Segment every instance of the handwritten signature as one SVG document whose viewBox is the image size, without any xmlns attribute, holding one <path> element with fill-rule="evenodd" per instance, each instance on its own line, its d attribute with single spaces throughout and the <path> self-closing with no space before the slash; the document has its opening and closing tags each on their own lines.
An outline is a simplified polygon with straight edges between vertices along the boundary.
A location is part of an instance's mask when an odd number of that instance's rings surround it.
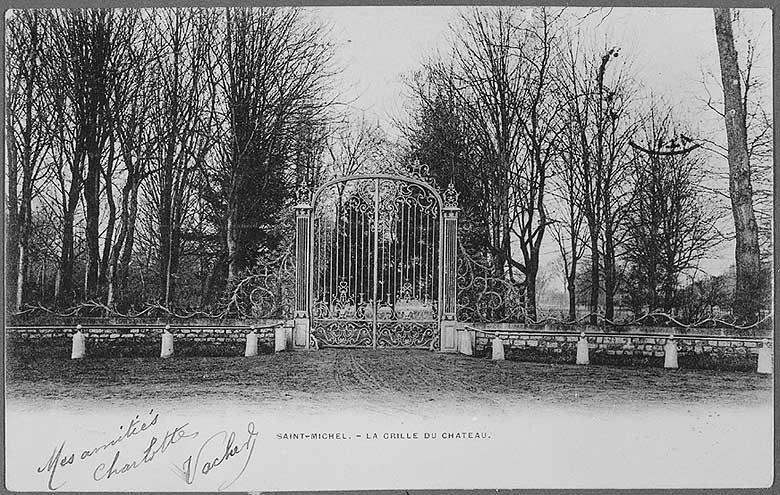
<svg viewBox="0 0 780 495">
<path fill-rule="evenodd" d="M 164 452 L 171 446 L 181 439 L 198 437 L 198 431 L 187 433 L 185 429 L 188 427 L 189 423 L 185 423 L 172 430 L 168 430 L 160 442 L 156 436 L 152 437 L 147 448 L 143 452 L 143 456 L 139 459 L 123 464 L 119 462 L 121 451 L 116 452 L 110 465 L 107 470 L 105 463 L 99 463 L 93 473 L 93 479 L 96 481 L 101 481 L 105 479 L 109 479 L 113 476 L 127 473 L 137 468 L 142 465 L 153 461 L 156 454 Z"/>
<path fill-rule="evenodd" d="M 198 475 L 206 476 L 220 466 L 239 454 L 246 453 L 246 458 L 239 472 L 228 482 L 221 483 L 218 489 L 222 491 L 228 488 L 239 479 L 246 469 L 253 453 L 259 434 L 256 430 L 253 422 L 248 422 L 247 427 L 248 436 L 244 442 L 237 444 L 235 432 L 220 431 L 211 436 L 203 443 L 195 456 L 190 455 L 181 465 L 173 465 L 172 469 L 176 475 L 188 484 L 192 484 Z"/>
</svg>

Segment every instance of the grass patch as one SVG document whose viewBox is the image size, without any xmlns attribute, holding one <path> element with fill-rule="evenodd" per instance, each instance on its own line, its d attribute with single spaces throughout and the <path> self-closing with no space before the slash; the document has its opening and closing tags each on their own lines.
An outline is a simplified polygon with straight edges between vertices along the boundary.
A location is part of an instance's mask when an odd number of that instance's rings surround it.
<svg viewBox="0 0 780 495">
<path fill-rule="evenodd" d="M 682 368 L 715 370 L 718 371 L 741 371 L 756 372 L 758 361 L 758 356 L 751 353 L 739 355 L 740 354 L 723 354 L 717 355 L 707 354 L 687 353 L 678 356 L 678 365 Z"/>
<path fill-rule="evenodd" d="M 757 366 L 757 356 L 753 354 L 721 354 L 717 355 L 692 353 L 678 354 L 678 367 L 686 369 L 695 369 L 721 371 L 755 371 Z M 518 349 L 514 348 L 505 350 L 505 355 L 507 360 L 548 364 L 572 364 L 576 362 L 576 349 L 567 349 L 557 352 L 552 350 L 536 348 L 528 348 Z M 620 366 L 625 367 L 660 368 L 664 367 L 664 357 L 627 354 L 609 354 L 604 351 L 590 351 L 589 358 L 590 364 L 595 365 Z M 489 347 L 481 349 L 474 354 L 478 357 L 491 358 L 491 351 Z"/>
</svg>

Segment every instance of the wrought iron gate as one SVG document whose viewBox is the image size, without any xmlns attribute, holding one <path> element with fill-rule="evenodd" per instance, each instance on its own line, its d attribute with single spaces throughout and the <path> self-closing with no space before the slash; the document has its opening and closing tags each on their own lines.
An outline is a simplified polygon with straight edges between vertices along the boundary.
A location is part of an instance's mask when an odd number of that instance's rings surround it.
<svg viewBox="0 0 780 495">
<path fill-rule="evenodd" d="M 310 244 L 311 334 L 320 347 L 394 347 L 435 349 L 439 347 L 440 295 L 442 268 L 440 256 L 442 212 L 442 201 L 438 192 L 425 182 L 409 178 L 383 175 L 349 177 L 332 181 L 319 188 L 312 198 Z"/>
</svg>

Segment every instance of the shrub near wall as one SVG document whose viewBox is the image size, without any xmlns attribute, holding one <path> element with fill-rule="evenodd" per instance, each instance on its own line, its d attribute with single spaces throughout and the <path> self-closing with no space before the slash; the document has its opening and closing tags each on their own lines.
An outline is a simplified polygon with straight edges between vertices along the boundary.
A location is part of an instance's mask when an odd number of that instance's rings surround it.
<svg viewBox="0 0 780 495">
<path fill-rule="evenodd" d="M 761 338 L 771 338 L 771 332 L 754 332 L 749 337 L 728 329 L 707 329 L 705 335 L 702 329 L 672 329 L 665 327 L 626 327 L 611 329 L 589 326 L 534 327 L 517 324 L 497 325 L 469 325 L 499 336 L 504 343 L 507 359 L 547 363 L 574 363 L 579 332 L 586 331 L 589 344 L 590 363 L 595 365 L 664 366 L 664 349 L 669 333 L 673 333 L 678 347 L 678 364 L 682 368 L 755 371 Z M 477 332 L 475 341 L 476 355 L 489 357 L 491 336 Z"/>
<path fill-rule="evenodd" d="M 80 319 L 77 323 L 72 322 L 65 327 L 56 327 L 49 325 L 29 325 L 7 328 L 6 333 L 7 352 L 10 357 L 19 358 L 44 356 L 62 358 L 70 358 L 72 336 L 76 330 L 76 324 L 81 323 L 86 340 L 87 357 L 154 357 L 160 355 L 161 337 L 165 323 L 155 320 L 136 320 L 132 323 L 113 320 Z M 249 326 L 254 324 L 258 339 L 258 353 L 273 352 L 275 325 L 291 327 L 291 323 L 281 320 L 220 320 L 216 323 L 212 320 L 196 320 L 184 322 L 170 322 L 170 331 L 174 336 L 174 356 L 240 356 L 244 353 L 246 336 L 250 331 Z"/>
</svg>

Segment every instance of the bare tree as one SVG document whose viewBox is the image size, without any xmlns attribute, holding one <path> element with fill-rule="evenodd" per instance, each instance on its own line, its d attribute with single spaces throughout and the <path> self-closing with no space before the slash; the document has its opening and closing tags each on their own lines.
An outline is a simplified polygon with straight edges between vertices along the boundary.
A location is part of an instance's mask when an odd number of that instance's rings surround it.
<svg viewBox="0 0 780 495">
<path fill-rule="evenodd" d="M 13 267 L 7 275 L 15 279 L 12 287 L 16 289 L 14 307 L 20 308 L 25 300 L 27 278 L 30 267 L 29 250 L 33 213 L 33 200 L 47 170 L 42 161 L 50 148 L 46 133 L 51 117 L 42 97 L 45 87 L 45 71 L 42 67 L 46 33 L 44 12 L 36 10 L 21 10 L 14 13 L 9 22 L 8 64 L 10 88 L 6 118 L 9 140 L 8 146 L 9 214 L 11 239 L 15 244 L 11 251 Z M 18 175 L 21 171 L 21 182 Z"/>
<path fill-rule="evenodd" d="M 614 316 L 614 298 L 618 285 L 617 261 L 624 232 L 623 226 L 626 210 L 622 207 L 630 197 L 631 185 L 627 156 L 631 137 L 638 123 L 631 117 L 632 91 L 626 64 L 622 64 L 614 71 L 607 70 L 619 55 L 619 48 L 605 49 L 600 55 L 588 56 L 581 53 L 578 45 L 572 41 L 564 55 L 565 67 L 561 74 L 564 98 L 567 103 L 567 120 L 576 139 L 569 139 L 567 143 L 569 159 L 576 169 L 576 190 L 580 198 L 579 208 L 584 217 L 588 235 L 590 264 L 590 324 L 596 324 L 601 290 L 605 295 L 605 318 L 612 320 Z"/>
<path fill-rule="evenodd" d="M 454 35 L 451 66 L 442 62 L 437 69 L 441 83 L 452 82 L 460 109 L 473 132 L 474 144 L 477 148 L 474 167 L 482 172 L 474 177 L 473 187 L 482 200 L 482 213 L 488 217 L 484 223 L 488 231 L 484 244 L 493 259 L 494 276 L 504 278 L 508 265 L 512 267 L 510 213 L 509 206 L 511 185 L 510 170 L 511 162 L 520 160 L 523 134 L 520 122 L 524 79 L 518 58 L 512 48 L 518 38 L 522 37 L 514 17 L 518 15 L 518 10 L 498 8 L 489 11 L 473 10 L 460 16 L 460 25 Z M 508 271 L 511 279 L 512 273 L 513 268 Z"/>
<path fill-rule="evenodd" d="M 101 275 L 107 285 L 106 305 L 113 308 L 118 297 L 125 292 L 134 245 L 140 185 L 150 172 L 150 160 L 154 143 L 151 132 L 152 98 L 153 93 L 150 81 L 154 81 L 151 70 L 153 61 L 152 47 L 145 35 L 149 33 L 157 19 L 155 11 L 137 12 L 136 25 L 140 27 L 134 31 L 132 39 L 125 45 L 119 68 L 120 74 L 112 94 L 115 123 L 113 127 L 116 152 L 123 168 L 124 182 L 121 189 L 121 197 L 118 218 L 114 212 L 113 195 L 110 191 L 113 181 L 107 181 L 107 185 L 111 216 L 119 222 L 115 237 L 108 235 L 114 230 L 112 225 L 106 232 L 106 243 L 102 260 L 104 268 Z"/>
<path fill-rule="evenodd" d="M 517 50 L 524 66 L 523 103 L 520 122 L 525 153 L 522 161 L 515 161 L 511 170 L 512 182 L 510 201 L 513 212 L 510 222 L 513 232 L 518 240 L 523 259 L 522 265 L 517 266 L 525 278 L 525 303 L 527 316 L 534 322 L 537 318 L 537 280 L 542 242 L 549 222 L 546 205 L 548 182 L 554 171 L 553 164 L 559 147 L 563 130 L 562 111 L 564 107 L 560 100 L 555 66 L 561 29 L 558 23 L 562 11 L 552 12 L 546 8 L 540 8 L 521 26 L 525 39 L 515 41 Z"/>
<path fill-rule="evenodd" d="M 369 167 L 374 164 L 380 153 L 385 137 L 382 130 L 378 124 L 369 121 L 363 115 L 359 120 L 352 122 L 348 120 L 335 124 L 326 146 L 326 165 L 332 177 L 343 177 L 359 173 L 370 172 Z"/>
<path fill-rule="evenodd" d="M 149 116 L 152 135 L 148 158 L 155 162 L 142 186 L 155 212 L 157 239 L 155 247 L 158 264 L 158 299 L 168 308 L 176 299 L 176 282 L 182 249 L 182 227 L 190 207 L 190 200 L 195 194 L 196 172 L 215 143 L 212 106 L 214 102 L 213 86 L 209 81 L 213 59 L 212 51 L 216 26 L 216 12 L 204 9 L 172 9 L 160 13 L 152 22 L 144 24 L 146 40 L 159 55 L 153 58 L 149 69 L 153 82 L 151 98 L 157 103 Z"/>
<path fill-rule="evenodd" d="M 459 122 L 456 134 L 468 139 L 468 150 L 460 143 L 450 143 L 450 150 L 434 149 L 418 153 L 439 161 L 448 161 L 454 166 L 449 178 L 459 178 L 462 187 L 477 204 L 474 212 L 487 235 L 481 236 L 481 243 L 491 256 L 494 277 L 515 280 L 515 272 L 521 274 L 525 290 L 525 314 L 532 320 L 536 319 L 536 278 L 539 268 L 540 251 L 548 221 L 545 203 L 546 183 L 553 171 L 551 166 L 562 128 L 560 119 L 563 106 L 556 96 L 555 57 L 561 11 L 542 8 L 529 13 L 510 8 L 496 8 L 488 10 L 476 9 L 463 13 L 453 32 L 452 50 L 449 58 L 430 61 L 413 81 L 412 88 L 422 105 L 425 119 L 435 118 L 443 111 L 452 122 L 421 121 L 406 132 L 432 131 Z M 454 171 L 455 162 L 468 162 L 470 171 L 461 178 Z M 425 134 L 409 140 L 414 144 L 425 138 Z M 425 146 L 438 148 L 442 143 L 428 142 Z M 513 253 L 513 246 L 517 246 L 517 257 Z"/>
<path fill-rule="evenodd" d="M 619 259 L 623 253 L 621 247 L 625 239 L 628 214 L 628 206 L 632 200 L 634 179 L 630 165 L 630 142 L 641 120 L 637 115 L 636 109 L 632 107 L 634 94 L 626 67 L 624 65 L 611 81 L 611 86 L 604 94 L 604 109 L 597 114 L 604 127 L 597 134 L 603 136 L 599 144 L 603 147 L 600 170 L 603 174 L 602 212 L 603 226 L 603 258 L 605 305 L 604 317 L 608 320 L 614 320 L 614 300 L 619 287 L 620 276 Z"/>
<path fill-rule="evenodd" d="M 46 87 L 44 98 L 50 108 L 52 120 L 49 136 L 52 146 L 52 170 L 57 186 L 56 191 L 49 192 L 52 202 L 57 204 L 56 211 L 60 219 L 61 230 L 59 263 L 57 269 L 55 287 L 55 303 L 62 307 L 68 306 L 73 302 L 75 294 L 74 276 L 76 256 L 75 249 L 75 232 L 77 211 L 83 186 L 83 175 L 85 159 L 84 128 L 77 126 L 77 115 L 68 60 L 63 59 L 61 50 L 65 50 L 62 43 L 62 26 L 53 12 L 46 18 L 52 34 L 47 48 L 44 66 L 46 73 Z"/>
<path fill-rule="evenodd" d="M 87 268 L 85 279 L 85 295 L 89 298 L 97 296 L 101 261 L 99 237 L 101 183 L 111 185 L 109 172 L 113 172 L 112 156 L 106 157 L 105 152 L 114 153 L 110 141 L 113 134 L 113 112 L 111 108 L 111 92 L 118 76 L 117 58 L 122 56 L 116 50 L 128 43 L 129 35 L 133 28 L 129 11 L 93 10 L 55 11 L 51 29 L 58 40 L 52 47 L 61 64 L 59 68 L 65 76 L 62 86 L 68 91 L 67 99 L 73 110 L 77 150 L 76 156 L 86 159 L 87 172 L 83 185 L 84 200 L 86 212 Z M 109 229 L 113 229 L 113 215 L 109 216 Z M 111 236 L 109 231 L 108 245 L 110 248 Z M 112 192 L 108 187 L 106 193 Z"/>
<path fill-rule="evenodd" d="M 563 274 L 566 285 L 569 306 L 568 311 L 569 320 L 574 322 L 577 318 L 577 282 L 578 264 L 585 252 L 586 243 L 582 241 L 584 217 L 580 204 L 582 200 L 579 188 L 579 181 L 576 174 L 579 159 L 578 135 L 574 126 L 567 126 L 562 143 L 557 153 L 558 165 L 555 175 L 555 183 L 551 192 L 557 207 L 554 213 L 555 220 L 552 225 L 552 232 L 561 256 Z"/>
<path fill-rule="evenodd" d="M 327 104 L 324 98 L 331 77 L 331 47 L 326 41 L 323 26 L 304 18 L 303 12 L 297 9 L 228 9 L 225 13 L 225 35 L 220 47 L 220 76 L 217 80 L 226 111 L 221 125 L 225 131 L 220 146 L 220 168 L 217 176 L 225 199 L 224 226 L 228 262 L 227 284 L 231 283 L 249 263 L 252 243 L 270 238 L 265 224 L 273 223 L 274 216 L 289 196 L 286 171 L 302 126 L 313 126 L 326 116 Z"/>
<path fill-rule="evenodd" d="M 688 138 L 685 133 L 676 131 L 671 110 L 656 102 L 651 108 L 649 117 L 643 126 L 638 138 L 647 144 L 634 146 L 633 173 L 635 180 L 635 190 L 629 207 L 630 215 L 626 255 L 631 267 L 631 295 L 637 309 L 646 304 L 649 311 L 660 309 L 668 311 L 680 306 L 678 295 L 682 275 L 696 270 L 701 259 L 714 245 L 719 238 L 714 227 L 717 213 L 703 206 L 701 184 L 703 177 L 701 156 L 696 156 L 696 146 L 683 146 Z"/>
<path fill-rule="evenodd" d="M 729 187 L 736 238 L 736 273 L 737 279 L 733 309 L 735 317 L 741 322 L 756 320 L 760 306 L 760 298 L 756 297 L 762 288 L 758 231 L 753 204 L 753 192 L 751 180 L 751 170 L 748 152 L 745 100 L 748 94 L 747 89 L 743 94 L 737 53 L 735 49 L 732 27 L 732 10 L 727 8 L 714 8 L 715 28 L 719 54 L 724 98 L 724 117 L 728 143 Z"/>
</svg>

